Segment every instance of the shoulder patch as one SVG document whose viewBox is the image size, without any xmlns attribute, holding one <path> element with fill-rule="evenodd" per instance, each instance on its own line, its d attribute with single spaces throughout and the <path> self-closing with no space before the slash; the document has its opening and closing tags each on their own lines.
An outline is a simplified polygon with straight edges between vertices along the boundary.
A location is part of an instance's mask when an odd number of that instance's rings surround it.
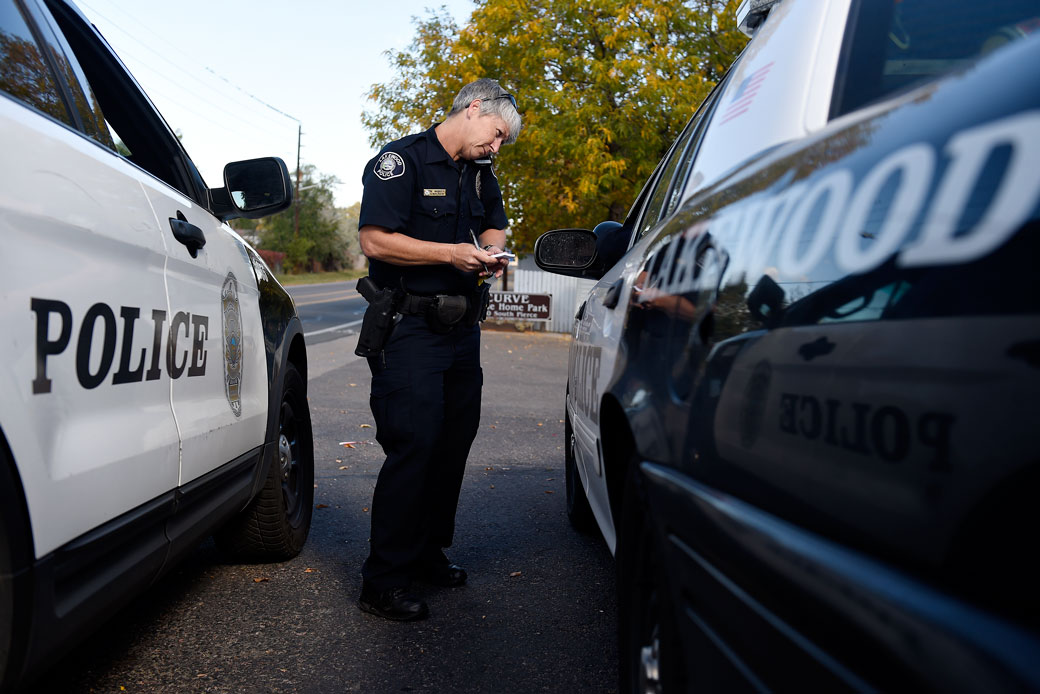
<svg viewBox="0 0 1040 694">
<path fill-rule="evenodd" d="M 402 157 L 398 154 L 394 152 L 385 152 L 378 158 L 374 167 L 373 171 L 381 180 L 388 180 L 402 175 L 405 171 L 405 163 Z"/>
</svg>

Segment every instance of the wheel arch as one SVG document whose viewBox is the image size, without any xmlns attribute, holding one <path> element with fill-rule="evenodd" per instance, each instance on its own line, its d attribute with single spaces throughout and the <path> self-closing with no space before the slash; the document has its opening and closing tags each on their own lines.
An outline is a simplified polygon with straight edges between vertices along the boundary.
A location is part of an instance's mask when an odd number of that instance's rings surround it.
<svg viewBox="0 0 1040 694">
<path fill-rule="evenodd" d="M 0 588 L 0 601 L 10 600 L 6 606 L 0 602 L 0 616 L 10 619 L 10 635 L 0 634 L 0 649 L 6 649 L 6 654 L 0 650 L 0 691 L 4 691 L 21 677 L 26 655 L 33 600 L 31 594 L 33 588 L 32 569 L 35 552 L 28 507 L 17 466 L 3 431 L 0 427 L 0 534 Z M 15 638 L 15 634 L 21 634 L 24 638 Z M 5 644 L 5 638 L 10 638 L 10 642 Z M 1 575 L 9 571 L 9 576 Z"/>
<path fill-rule="evenodd" d="M 252 492 L 244 508 L 248 506 L 263 487 L 270 467 L 277 459 L 278 423 L 285 369 L 290 362 L 301 374 L 306 389 L 307 379 L 307 360 L 305 340 L 302 325 L 291 297 L 270 273 L 266 266 L 253 249 L 247 247 L 257 282 L 268 378 L 268 413 L 261 464 L 257 466 Z"/>
<path fill-rule="evenodd" d="M 624 496 L 624 489 L 629 466 L 635 453 L 635 439 L 621 403 L 609 391 L 602 396 L 600 408 L 600 426 L 604 472 L 612 518 L 616 533 L 620 522 Z"/>
</svg>

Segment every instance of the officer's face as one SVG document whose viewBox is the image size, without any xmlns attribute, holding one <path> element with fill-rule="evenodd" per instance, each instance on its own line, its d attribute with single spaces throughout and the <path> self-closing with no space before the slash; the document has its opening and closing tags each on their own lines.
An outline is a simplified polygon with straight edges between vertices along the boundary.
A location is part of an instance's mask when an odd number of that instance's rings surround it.
<svg viewBox="0 0 1040 694">
<path fill-rule="evenodd" d="M 468 119 L 468 123 L 466 142 L 462 155 L 464 158 L 472 160 L 485 158 L 491 154 L 498 152 L 504 140 L 508 138 L 508 130 L 506 124 L 502 118 L 496 115 L 480 115 L 478 111 L 474 116 Z"/>
</svg>

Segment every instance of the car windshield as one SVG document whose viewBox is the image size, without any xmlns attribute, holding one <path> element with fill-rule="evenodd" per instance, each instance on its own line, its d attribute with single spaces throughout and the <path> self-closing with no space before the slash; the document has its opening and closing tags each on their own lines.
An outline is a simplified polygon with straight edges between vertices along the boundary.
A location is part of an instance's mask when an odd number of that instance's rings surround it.
<svg viewBox="0 0 1040 694">
<path fill-rule="evenodd" d="M 858 107 L 964 66 L 1040 29 L 1040 5 L 1034 0 L 995 0 L 988 2 L 950 2 L 946 0 L 861 0 L 850 29 L 853 33 L 838 114 L 848 112 Z"/>
</svg>

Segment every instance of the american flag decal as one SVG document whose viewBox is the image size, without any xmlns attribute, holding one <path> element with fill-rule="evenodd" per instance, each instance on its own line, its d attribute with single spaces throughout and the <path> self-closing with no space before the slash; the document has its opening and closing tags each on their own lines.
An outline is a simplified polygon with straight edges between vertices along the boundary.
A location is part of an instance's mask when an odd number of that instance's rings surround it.
<svg viewBox="0 0 1040 694">
<path fill-rule="evenodd" d="M 741 115 L 749 110 L 756 94 L 764 81 L 774 63 L 770 62 L 748 75 L 740 84 L 726 109 L 722 114 L 721 125 Z"/>
</svg>

